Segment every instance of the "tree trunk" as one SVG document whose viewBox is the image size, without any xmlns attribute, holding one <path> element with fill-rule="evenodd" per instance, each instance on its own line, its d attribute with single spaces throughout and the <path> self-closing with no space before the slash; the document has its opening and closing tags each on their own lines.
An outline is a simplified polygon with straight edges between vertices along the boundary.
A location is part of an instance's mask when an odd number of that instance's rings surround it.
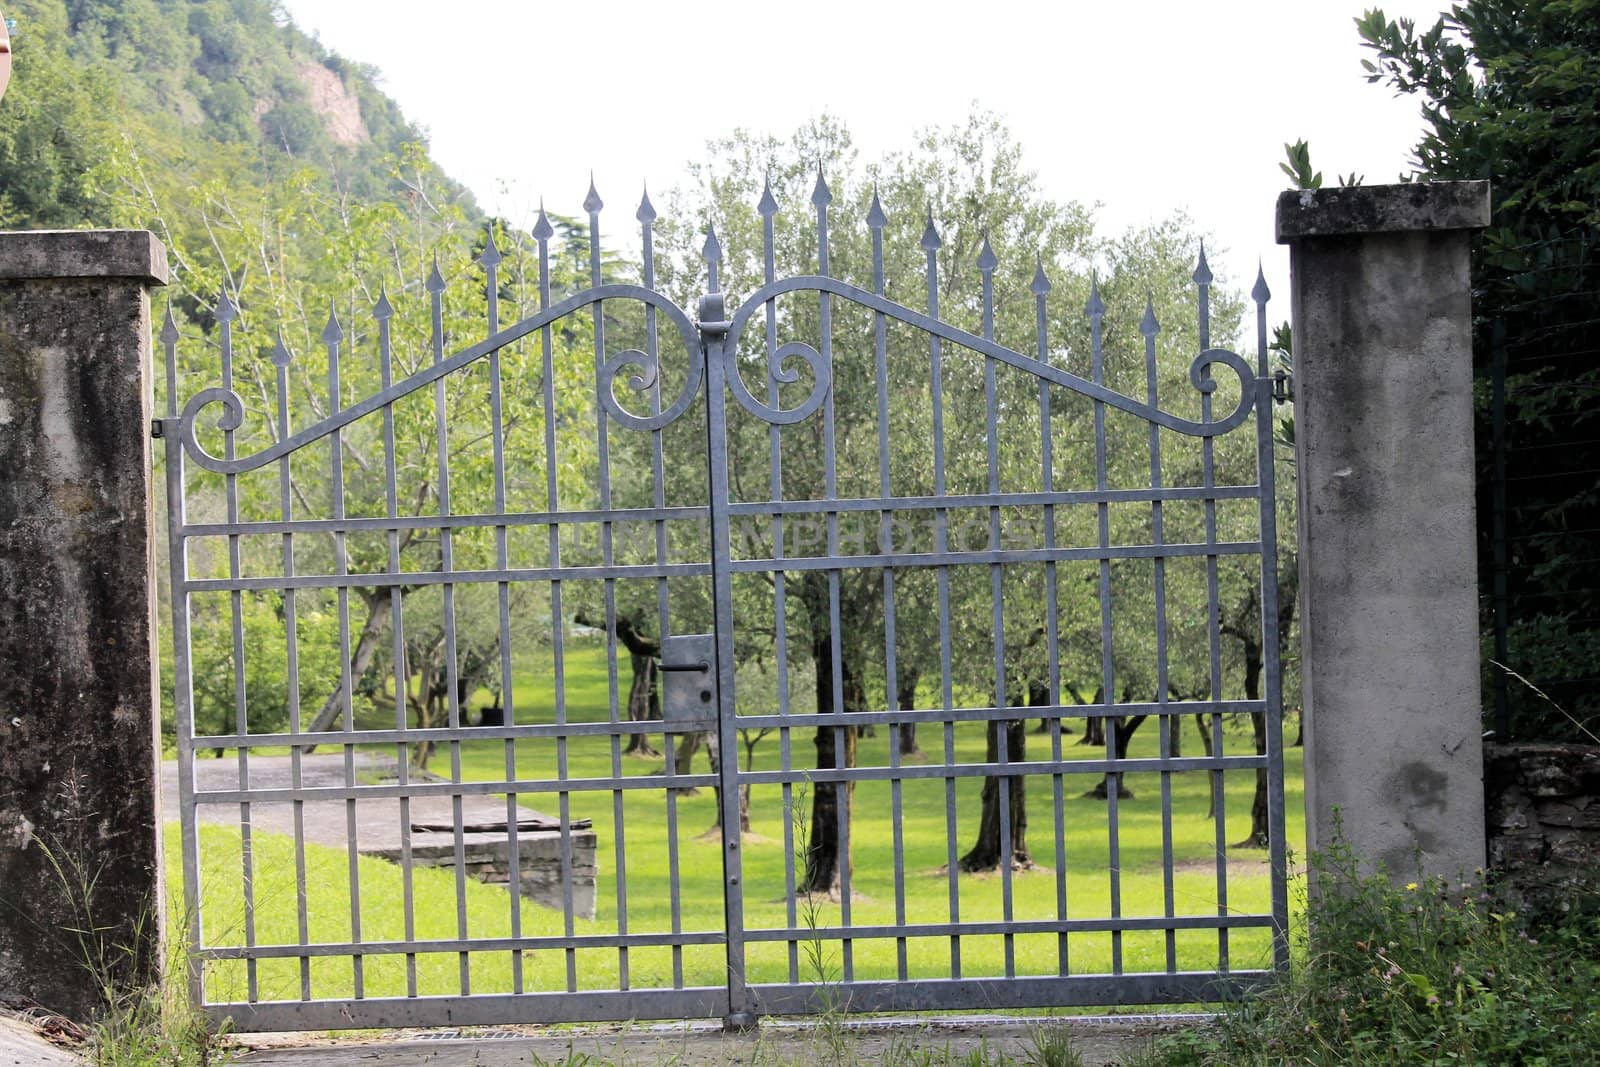
<svg viewBox="0 0 1600 1067">
<path fill-rule="evenodd" d="M 1125 755 L 1128 744 L 1139 727 L 1146 719 L 1147 715 L 1138 715 L 1130 718 L 1116 717 L 1111 720 L 1113 724 L 1112 737 L 1114 748 L 1108 748 L 1108 756 L 1119 758 Z M 1115 780 L 1118 799 L 1134 799 L 1134 795 L 1127 787 L 1120 772 L 1113 772 L 1106 774 L 1097 786 L 1083 795 L 1088 798 L 1107 799 L 1109 791 L 1110 783 Z"/>
<path fill-rule="evenodd" d="M 1206 757 L 1211 758 L 1216 755 L 1209 716 L 1197 713 L 1194 717 Z M 1207 818 L 1214 819 L 1219 808 L 1222 785 L 1220 773 L 1208 772 L 1210 783 L 1210 794 Z"/>
<path fill-rule="evenodd" d="M 657 690 L 657 666 L 654 658 L 636 653 L 630 653 L 630 663 L 632 670 L 632 679 L 627 703 L 628 717 L 631 722 L 641 722 L 660 719 L 660 705 Z M 662 755 L 651 743 L 649 735 L 642 731 L 631 735 L 624 754 L 642 758 L 654 758 Z"/>
<path fill-rule="evenodd" d="M 1251 811 L 1251 829 L 1248 837 L 1233 846 L 1237 848 L 1267 848 L 1270 840 L 1268 821 L 1268 769 L 1263 766 L 1256 769 L 1255 788 Z M 1245 645 L 1245 693 L 1248 700 L 1260 700 L 1263 663 L 1262 649 L 1259 641 L 1246 640 Z M 1266 716 L 1262 713 L 1251 713 L 1256 755 L 1262 756 L 1266 754 L 1267 730 Z"/>
<path fill-rule="evenodd" d="M 641 634 L 627 615 L 620 615 L 615 619 L 614 632 L 629 653 L 632 680 L 626 705 L 629 722 L 657 721 L 661 719 L 657 664 L 660 654 L 660 641 Z M 652 746 L 648 733 L 639 732 L 631 735 L 624 754 L 644 758 L 657 758 L 662 754 Z M 578 612 L 573 620 L 580 625 L 594 627 L 596 622 L 584 612 Z"/>
<path fill-rule="evenodd" d="M 1006 800 L 1005 807 L 1009 823 L 1009 861 L 1015 870 L 1031 869 L 1033 863 L 1026 841 L 1025 777 L 1018 775 L 991 775 L 986 777 L 982 792 L 980 824 L 976 843 L 959 861 L 960 870 L 967 872 L 998 870 L 1007 850 L 1003 845 L 1002 821 L 1001 782 L 1005 783 Z M 1027 733 L 1025 720 L 991 721 L 987 729 L 986 760 L 992 763 L 999 762 L 1000 729 L 1004 728 L 1008 762 L 1023 762 L 1026 758 Z M 1047 686 L 1030 681 L 1028 685 L 1028 707 L 1039 707 L 1049 704 L 1050 696 Z"/>
<path fill-rule="evenodd" d="M 811 818 L 806 853 L 806 868 L 803 888 L 806 893 L 825 893 L 834 898 L 842 894 L 843 874 L 851 861 L 841 833 L 850 820 L 854 784 L 823 781 L 814 783 Z M 815 735 L 818 770 L 855 767 L 857 731 L 852 727 L 819 726 Z M 834 665 L 828 628 L 814 625 L 813 656 L 816 667 L 816 703 L 818 714 L 831 714 L 835 711 L 833 694 Z M 862 706 L 864 695 L 858 673 L 848 653 L 849 642 L 841 642 L 840 682 L 845 710 Z"/>
<path fill-rule="evenodd" d="M 707 735 L 701 732 L 693 732 L 679 735 L 673 762 L 674 773 L 680 775 L 692 773 L 692 758 Z M 681 795 L 692 796 L 698 794 L 698 789 L 692 786 L 684 786 L 673 789 Z M 670 746 L 670 736 L 663 743 Z"/>
<path fill-rule="evenodd" d="M 1079 745 L 1106 745 L 1106 720 L 1097 715 L 1083 722 L 1083 737 L 1077 740 Z M 1089 704 L 1098 704 L 1106 698 L 1106 686 L 1094 690 L 1094 699 Z M 1074 696 L 1079 704 L 1083 704 L 1083 697 L 1074 692 Z"/>
<path fill-rule="evenodd" d="M 387 627 L 389 605 L 387 596 L 379 597 L 376 591 L 357 588 L 357 592 L 367 609 L 368 617 L 361 630 L 351 660 L 350 677 L 352 686 L 358 684 L 369 668 L 380 643 L 380 639 Z M 342 678 L 326 699 L 306 730 L 313 733 L 327 730 L 339 717 L 345 702 L 344 684 Z M 302 749 L 308 754 L 317 750 L 314 744 Z"/>
<path fill-rule="evenodd" d="M 920 673 L 914 669 L 902 673 L 898 680 L 896 699 L 898 708 L 902 710 L 911 710 L 915 708 L 915 695 Z M 922 754 L 917 742 L 915 722 L 898 724 L 898 736 L 899 754 L 903 756 L 921 756 Z"/>
</svg>

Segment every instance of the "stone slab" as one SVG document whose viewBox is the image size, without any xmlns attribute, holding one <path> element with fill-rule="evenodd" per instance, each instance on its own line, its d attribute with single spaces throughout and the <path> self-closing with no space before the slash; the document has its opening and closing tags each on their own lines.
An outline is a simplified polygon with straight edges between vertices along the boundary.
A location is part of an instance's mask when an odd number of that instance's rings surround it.
<svg viewBox="0 0 1600 1067">
<path fill-rule="evenodd" d="M 1279 196 L 1276 207 L 1276 231 L 1278 243 L 1292 243 L 1303 238 L 1391 232 L 1429 232 L 1480 229 L 1488 225 L 1490 218 L 1490 189 L 1487 181 L 1426 182 L 1284 191 Z"/>
<path fill-rule="evenodd" d="M 155 235 L 147 231 L 111 230 L 33 231 L 0 231 L 0 279 L 35 279 L 114 278 L 128 279 L 150 285 L 167 285 L 169 277 L 166 248 Z"/>
<path fill-rule="evenodd" d="M 544 906 L 562 910 L 559 830 L 536 829 L 518 831 L 523 895 Z M 300 788 L 343 788 L 349 774 L 358 785 L 394 780 L 397 770 L 394 758 L 370 752 L 354 752 L 348 773 L 343 754 L 316 753 L 299 757 Z M 400 805 L 398 797 L 361 798 L 355 805 L 357 851 L 362 854 L 398 863 L 402 845 Z M 575 914 L 592 919 L 596 908 L 597 834 L 579 819 L 571 832 Z M 347 848 L 348 806 L 343 799 L 301 802 L 301 817 L 306 841 L 339 849 Z M 464 833 L 469 874 L 494 884 L 509 884 L 507 835 L 503 832 L 477 833 Z M 291 756 L 256 756 L 249 758 L 249 781 L 252 789 L 288 789 L 294 784 L 295 766 Z M 454 833 L 413 829 L 411 836 L 413 863 L 445 867 L 454 864 Z M 240 777 L 236 757 L 196 759 L 196 786 L 201 791 L 235 790 Z M 453 826 L 456 799 L 446 795 L 412 796 L 409 806 L 411 826 Z M 289 801 L 251 803 L 251 826 L 257 830 L 287 835 L 295 833 L 295 805 Z M 503 824 L 508 814 L 504 797 L 468 794 L 460 798 L 463 825 Z M 164 821 L 179 822 L 177 762 L 162 763 Z M 198 822 L 239 827 L 239 805 L 208 803 L 195 806 Z M 556 820 L 519 806 L 519 821 L 534 820 L 547 825 Z"/>
</svg>

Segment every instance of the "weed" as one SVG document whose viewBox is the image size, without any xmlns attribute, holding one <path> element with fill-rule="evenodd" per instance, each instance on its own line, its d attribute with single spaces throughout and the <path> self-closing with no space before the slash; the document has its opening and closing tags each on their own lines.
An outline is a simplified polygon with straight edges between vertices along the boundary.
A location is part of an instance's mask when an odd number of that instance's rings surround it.
<svg viewBox="0 0 1600 1067">
<path fill-rule="evenodd" d="M 1025 1054 L 1024 1062 L 1030 1067 L 1083 1067 L 1082 1055 L 1074 1048 L 1070 1033 L 1063 1026 L 1049 1027 L 1039 1026 L 1032 1031 L 1030 1045 Z"/>
<path fill-rule="evenodd" d="M 806 966 L 815 985 L 815 993 L 819 1006 L 816 1030 L 829 1064 L 841 1067 L 851 1061 L 849 1036 L 843 1025 L 848 1006 L 839 989 L 840 973 L 830 942 L 823 936 L 826 929 L 823 905 L 814 892 L 805 892 L 799 899 L 799 917 L 809 935 L 802 945 Z M 795 791 L 790 816 L 793 827 L 794 853 L 793 861 L 796 872 L 804 870 L 810 851 L 810 824 L 806 814 L 807 789 L 803 787 Z"/>
<path fill-rule="evenodd" d="M 1159 1042 L 1148 1064 L 1169 1067 L 1194 1064 L 1538 1064 L 1546 1067 L 1591 1064 L 1600 1041 L 1600 962 L 1594 950 L 1600 939 L 1600 918 L 1582 908 L 1548 929 L 1534 929 L 1480 883 L 1424 878 L 1400 886 L 1382 874 L 1363 876 L 1349 847 L 1339 843 L 1311 861 L 1319 891 L 1308 903 L 1304 963 L 1283 980 L 1228 1010 L 1215 1037 Z"/>
<path fill-rule="evenodd" d="M 207 1019 L 189 1000 L 187 985 L 182 981 L 130 987 L 126 978 L 144 972 L 139 956 L 153 939 L 146 933 L 155 916 L 151 909 L 143 911 L 126 941 L 117 939 L 116 929 L 98 920 L 96 913 L 100 868 L 91 868 L 86 856 L 37 841 L 71 910 L 71 923 L 54 933 L 66 936 L 79 967 L 93 980 L 99 994 L 100 1011 L 86 1027 L 88 1053 L 96 1067 L 223 1067 L 232 1057 L 220 1044 Z M 187 946 L 182 936 L 173 936 L 165 944 L 164 974 L 183 975 L 188 965 Z M 174 917 L 172 931 L 187 930 L 187 924 Z"/>
</svg>

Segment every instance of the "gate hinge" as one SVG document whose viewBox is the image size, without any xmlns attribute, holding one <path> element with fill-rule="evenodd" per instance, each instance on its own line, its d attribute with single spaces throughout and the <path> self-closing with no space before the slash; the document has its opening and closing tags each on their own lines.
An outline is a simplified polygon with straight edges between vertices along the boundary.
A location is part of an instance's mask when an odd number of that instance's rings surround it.
<svg viewBox="0 0 1600 1067">
<path fill-rule="evenodd" d="M 164 429 L 163 420 L 158 419 L 151 420 L 150 434 L 153 439 L 162 439 L 164 434 Z"/>
<path fill-rule="evenodd" d="M 1274 400 L 1279 406 L 1291 402 L 1294 398 L 1292 377 L 1286 370 L 1279 368 L 1273 376 L 1273 390 L 1272 395 Z"/>
<path fill-rule="evenodd" d="M 730 323 L 725 320 L 725 306 L 723 293 L 711 293 L 702 296 L 699 303 L 697 327 L 704 342 L 726 336 L 730 329 Z"/>
</svg>

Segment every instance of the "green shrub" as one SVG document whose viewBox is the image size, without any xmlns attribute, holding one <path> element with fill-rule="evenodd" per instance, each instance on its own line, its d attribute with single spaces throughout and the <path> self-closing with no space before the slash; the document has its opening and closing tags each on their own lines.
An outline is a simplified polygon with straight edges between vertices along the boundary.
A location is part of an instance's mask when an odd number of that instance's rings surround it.
<svg viewBox="0 0 1600 1067">
<path fill-rule="evenodd" d="M 1600 1039 L 1600 915 L 1593 906 L 1574 907 L 1546 925 L 1534 927 L 1523 917 L 1497 906 L 1498 896 L 1481 885 L 1429 878 L 1400 885 L 1383 876 L 1363 876 L 1349 848 L 1338 844 L 1311 862 L 1319 892 L 1307 902 L 1303 960 L 1283 980 L 1228 1010 L 1216 1032 L 1158 1046 L 1148 1062 L 1174 1067 L 1181 1064 L 1432 1064 L 1554 1067 L 1593 1064 Z"/>
</svg>

